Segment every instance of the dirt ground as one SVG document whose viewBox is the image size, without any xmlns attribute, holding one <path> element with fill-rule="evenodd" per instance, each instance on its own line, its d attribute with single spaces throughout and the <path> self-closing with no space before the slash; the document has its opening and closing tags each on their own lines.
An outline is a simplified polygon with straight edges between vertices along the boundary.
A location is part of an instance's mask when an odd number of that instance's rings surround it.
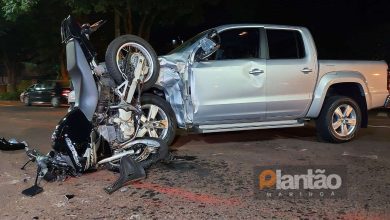
<svg viewBox="0 0 390 220">
<path fill-rule="evenodd" d="M 147 179 L 129 185 L 111 195 L 106 194 L 103 189 L 114 181 L 119 175 L 106 170 L 89 173 L 77 178 L 70 178 L 63 182 L 48 183 L 44 181 L 40 182 L 44 192 L 32 198 L 22 195 L 21 191 L 33 185 L 36 166 L 30 164 L 25 171 L 19 169 L 27 159 L 23 151 L 0 152 L 0 219 L 273 219 L 390 219 L 390 110 L 370 111 L 369 129 L 362 129 L 355 141 L 342 144 L 331 144 L 318 142 L 313 124 L 299 128 L 246 131 L 199 135 L 195 134 L 181 135 L 171 148 L 173 154 L 182 157 L 182 162 L 171 164 L 157 164 L 147 171 Z M 274 165 L 346 165 L 347 169 L 348 194 L 346 198 L 336 199 L 299 199 L 289 198 L 273 200 L 260 200 L 254 196 L 254 166 L 273 166 Z M 46 152 L 50 149 L 50 135 L 58 121 L 66 113 L 66 108 L 55 109 L 47 106 L 26 107 L 14 102 L 1 102 L 0 107 L 0 135 L 9 138 L 14 137 L 20 140 L 27 140 L 31 146 Z"/>
</svg>

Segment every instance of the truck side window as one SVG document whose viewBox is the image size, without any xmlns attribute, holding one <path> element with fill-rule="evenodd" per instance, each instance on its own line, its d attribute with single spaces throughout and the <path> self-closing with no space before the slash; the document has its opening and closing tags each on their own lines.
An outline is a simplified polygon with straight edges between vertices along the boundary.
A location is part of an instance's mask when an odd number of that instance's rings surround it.
<svg viewBox="0 0 390 220">
<path fill-rule="evenodd" d="M 221 44 L 219 50 L 208 60 L 219 60 L 240 59 L 244 59 L 259 58 L 259 44 L 260 40 L 259 33 L 259 28 L 240 28 L 238 29 L 232 29 L 226 30 L 220 33 L 221 40 Z"/>
<path fill-rule="evenodd" d="M 305 53 L 303 41 L 300 32 L 293 30 L 279 30 L 267 29 L 267 36 L 269 52 L 269 59 L 300 59 L 305 57 Z"/>
</svg>

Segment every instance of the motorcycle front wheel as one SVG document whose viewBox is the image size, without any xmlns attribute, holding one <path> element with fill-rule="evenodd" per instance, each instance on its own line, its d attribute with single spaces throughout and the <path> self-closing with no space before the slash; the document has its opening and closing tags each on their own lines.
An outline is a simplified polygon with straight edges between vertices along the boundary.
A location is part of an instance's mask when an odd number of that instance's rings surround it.
<svg viewBox="0 0 390 220">
<path fill-rule="evenodd" d="M 114 81 L 115 81 L 116 85 L 120 85 L 126 78 L 131 82 L 134 73 L 135 67 L 131 59 L 133 54 L 140 54 L 144 57 L 146 61 L 146 65 L 148 68 L 148 72 L 141 77 L 141 81 L 144 83 L 142 87 L 144 91 L 150 89 L 156 82 L 158 78 L 159 72 L 159 64 L 158 59 L 156 53 L 152 47 L 148 42 L 141 38 L 137 36 L 133 35 L 123 35 L 113 40 L 109 45 L 106 52 L 105 59 L 107 69 Z M 124 73 L 126 68 L 131 68 L 125 72 L 128 73 Z M 130 61 L 130 64 L 126 63 Z"/>
</svg>

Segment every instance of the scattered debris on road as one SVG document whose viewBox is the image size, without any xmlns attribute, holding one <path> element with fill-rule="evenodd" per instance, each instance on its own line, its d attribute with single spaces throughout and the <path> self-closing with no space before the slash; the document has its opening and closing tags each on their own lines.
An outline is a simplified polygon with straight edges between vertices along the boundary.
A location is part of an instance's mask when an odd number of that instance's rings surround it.
<svg viewBox="0 0 390 220">
<path fill-rule="evenodd" d="M 7 151 L 21 150 L 25 149 L 26 145 L 26 143 L 24 142 L 19 142 L 15 139 L 11 139 L 7 141 L 6 139 L 2 138 L 0 138 L 0 150 Z"/>
</svg>

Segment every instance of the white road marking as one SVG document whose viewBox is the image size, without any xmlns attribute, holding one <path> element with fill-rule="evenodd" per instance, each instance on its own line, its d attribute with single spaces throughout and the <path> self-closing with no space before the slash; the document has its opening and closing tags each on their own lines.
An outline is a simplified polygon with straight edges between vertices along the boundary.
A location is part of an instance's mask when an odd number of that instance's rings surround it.
<svg viewBox="0 0 390 220">
<path fill-rule="evenodd" d="M 343 152 L 342 156 L 350 156 L 355 157 L 366 158 L 376 160 L 378 159 L 378 156 L 376 155 L 363 155 L 351 154 L 347 152 Z"/>
<path fill-rule="evenodd" d="M 388 114 L 384 112 L 380 112 L 376 115 L 379 117 L 388 117 Z"/>
<path fill-rule="evenodd" d="M 21 182 L 20 180 L 11 180 L 13 181 L 9 181 L 0 183 L 0 185 L 11 185 Z"/>
<path fill-rule="evenodd" d="M 214 156 L 223 155 L 223 153 L 213 153 L 215 154 L 211 154 Z"/>
<path fill-rule="evenodd" d="M 382 125 L 384 126 L 380 125 L 368 125 L 368 127 L 381 128 L 389 128 L 390 130 L 390 126 L 388 126 Z"/>
</svg>

